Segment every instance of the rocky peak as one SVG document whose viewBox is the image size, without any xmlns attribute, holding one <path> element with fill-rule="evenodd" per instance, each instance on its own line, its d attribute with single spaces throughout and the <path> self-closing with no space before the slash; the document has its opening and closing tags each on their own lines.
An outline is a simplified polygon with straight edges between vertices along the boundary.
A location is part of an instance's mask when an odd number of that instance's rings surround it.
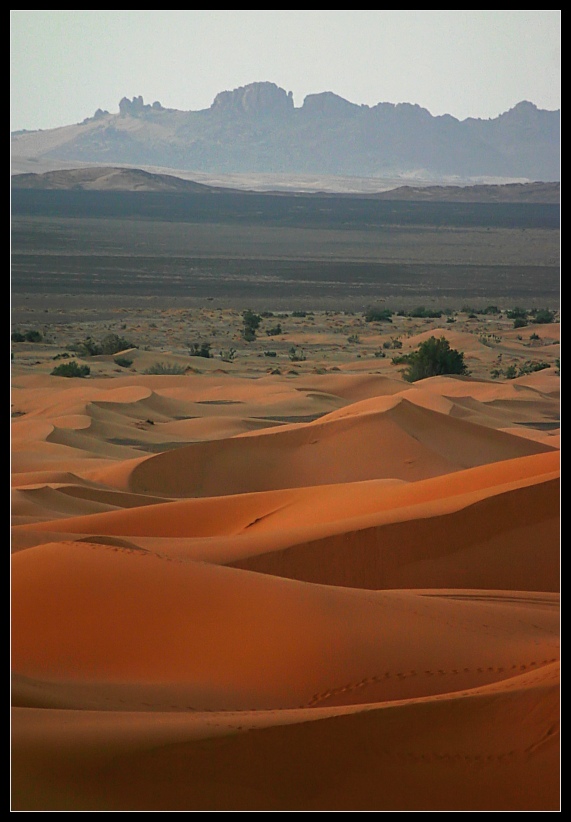
<svg viewBox="0 0 571 822">
<path fill-rule="evenodd" d="M 212 103 L 211 110 L 218 111 L 252 114 L 275 113 L 284 113 L 293 110 L 294 106 L 292 92 L 287 92 L 272 82 L 256 82 L 233 90 L 220 92 Z"/>
<path fill-rule="evenodd" d="M 119 110 L 121 115 L 138 116 L 152 110 L 164 110 L 160 102 L 156 101 L 151 105 L 149 104 L 144 104 L 143 97 L 138 95 L 131 100 L 124 96 L 119 103 Z"/>
<path fill-rule="evenodd" d="M 306 95 L 301 111 L 312 114 L 327 116 L 342 116 L 349 113 L 360 111 L 362 107 L 348 101 L 340 96 L 330 92 Z"/>
</svg>

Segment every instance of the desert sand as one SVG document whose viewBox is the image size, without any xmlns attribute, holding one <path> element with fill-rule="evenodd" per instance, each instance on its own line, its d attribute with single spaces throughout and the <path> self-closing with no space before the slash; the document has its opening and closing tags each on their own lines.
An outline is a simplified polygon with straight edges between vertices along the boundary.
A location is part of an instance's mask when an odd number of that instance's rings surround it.
<svg viewBox="0 0 571 822">
<path fill-rule="evenodd" d="M 72 339 L 104 331 L 77 319 L 54 327 L 48 344 L 15 343 L 12 367 L 12 810 L 352 811 L 552 811 L 560 809 L 559 680 L 560 509 L 558 323 L 519 330 L 459 315 L 455 324 L 402 319 L 400 328 L 379 329 L 342 314 L 282 319 L 284 334 L 248 345 L 238 343 L 239 313 L 215 308 L 193 312 L 197 339 L 211 337 L 219 323 L 218 349 L 238 346 L 237 357 L 191 358 L 184 349 L 185 313 L 122 312 L 119 318 L 141 346 L 128 352 L 130 368 L 118 367 L 111 356 L 92 357 L 88 379 L 56 377 L 49 373 Z M 407 353 L 433 333 L 465 353 L 471 376 L 443 376 L 407 383 L 389 357 L 373 356 L 398 332 Z M 544 359 L 549 367 L 511 379 L 489 377 L 491 368 Z M 156 361 L 182 364 L 187 372 L 176 376 L 144 373 Z M 291 347 L 305 358 L 292 362 Z"/>
</svg>

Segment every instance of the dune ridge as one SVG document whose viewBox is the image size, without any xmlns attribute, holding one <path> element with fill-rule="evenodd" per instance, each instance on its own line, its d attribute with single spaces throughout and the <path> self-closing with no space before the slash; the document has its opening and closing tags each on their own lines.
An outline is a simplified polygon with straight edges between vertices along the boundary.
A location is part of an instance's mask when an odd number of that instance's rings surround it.
<svg viewBox="0 0 571 822">
<path fill-rule="evenodd" d="M 12 438 L 12 804 L 14 810 L 289 810 L 546 811 L 559 809 L 560 456 L 556 428 L 560 403 L 554 378 L 533 374 L 507 383 L 438 376 L 411 385 L 379 374 L 337 373 L 253 377 L 232 368 L 182 376 L 133 375 L 77 381 L 36 374 L 14 375 Z"/>
</svg>

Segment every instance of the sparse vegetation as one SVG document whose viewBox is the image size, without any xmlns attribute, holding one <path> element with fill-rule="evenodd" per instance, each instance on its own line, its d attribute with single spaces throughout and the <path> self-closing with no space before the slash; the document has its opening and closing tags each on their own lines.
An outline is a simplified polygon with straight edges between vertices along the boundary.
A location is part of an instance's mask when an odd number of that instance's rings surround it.
<svg viewBox="0 0 571 822">
<path fill-rule="evenodd" d="M 133 364 L 133 360 L 129 358 L 125 357 L 115 357 L 114 360 L 115 364 L 123 368 L 128 368 Z"/>
<path fill-rule="evenodd" d="M 422 343 L 416 351 L 392 360 L 408 365 L 402 373 L 405 380 L 412 382 L 432 376 L 443 375 L 465 375 L 469 373 L 464 361 L 464 355 L 455 349 L 451 349 L 448 340 L 444 337 L 439 338 L 431 337 Z"/>
<path fill-rule="evenodd" d="M 116 334 L 107 334 L 100 343 L 90 336 L 81 341 L 77 341 L 69 347 L 81 357 L 87 357 L 105 355 L 112 355 L 128 349 L 138 347 L 126 339 Z"/>
<path fill-rule="evenodd" d="M 306 356 L 302 348 L 298 348 L 293 345 L 289 350 L 288 354 L 291 361 L 294 362 L 300 362 L 306 360 Z"/>
<path fill-rule="evenodd" d="M 146 374 L 151 375 L 184 375 L 186 372 L 186 367 L 178 363 L 156 362 L 143 372 Z"/>
<path fill-rule="evenodd" d="M 517 306 L 512 309 L 508 310 L 506 314 L 507 318 L 513 320 L 526 320 L 528 316 L 528 311 L 525 309 Z"/>
<path fill-rule="evenodd" d="M 138 347 L 123 337 L 113 333 L 104 337 L 101 343 L 101 347 L 103 355 L 112 355 L 129 349 Z"/>
<path fill-rule="evenodd" d="M 43 341 L 43 336 L 39 331 L 35 330 L 29 330 L 24 333 L 18 331 L 14 331 L 11 335 L 11 342 L 26 342 L 39 343 Z"/>
<path fill-rule="evenodd" d="M 102 354 L 103 352 L 102 346 L 91 337 L 89 336 L 82 341 L 78 341 L 72 344 L 70 348 L 81 357 L 97 356 Z"/>
<path fill-rule="evenodd" d="M 555 316 L 554 312 L 548 309 L 541 309 L 539 310 L 533 310 L 530 312 L 533 316 L 532 322 L 535 324 L 548 324 L 554 322 Z"/>
<path fill-rule="evenodd" d="M 492 369 L 491 374 L 492 378 L 496 379 L 502 377 L 502 376 L 509 380 L 542 370 L 550 368 L 550 364 L 546 362 L 529 360 L 521 364 L 518 368 L 515 364 L 511 364 L 504 369 Z"/>
<path fill-rule="evenodd" d="M 366 322 L 392 322 L 392 312 L 387 308 L 376 306 L 371 306 L 365 311 L 364 317 Z"/>
<path fill-rule="evenodd" d="M 383 349 L 387 350 L 391 349 L 395 350 L 402 349 L 403 345 L 402 341 L 395 337 L 394 337 L 389 340 L 385 340 L 383 343 Z"/>
<path fill-rule="evenodd" d="M 282 329 L 281 324 L 278 323 L 277 325 L 272 327 L 268 329 L 266 329 L 266 335 L 269 336 L 275 336 L 280 335 L 283 333 Z"/>
<path fill-rule="evenodd" d="M 194 342 L 189 346 L 189 350 L 190 356 L 193 356 L 205 358 L 211 358 L 211 343 L 204 341 L 202 342 Z"/>
<path fill-rule="evenodd" d="M 71 362 L 62 363 L 54 368 L 51 372 L 51 375 L 65 377 L 77 377 L 82 378 L 87 377 L 90 373 L 90 368 L 86 365 L 79 365 L 76 360 L 69 361 Z"/>
<path fill-rule="evenodd" d="M 242 313 L 243 327 L 242 335 L 244 340 L 248 342 L 253 342 L 256 338 L 256 332 L 258 329 L 262 319 L 260 315 L 256 314 L 249 309 L 247 309 Z"/>
<path fill-rule="evenodd" d="M 407 316 L 414 318 L 422 318 L 426 319 L 435 318 L 440 318 L 443 312 L 438 309 L 429 309 L 423 306 L 420 306 L 407 313 Z"/>
</svg>

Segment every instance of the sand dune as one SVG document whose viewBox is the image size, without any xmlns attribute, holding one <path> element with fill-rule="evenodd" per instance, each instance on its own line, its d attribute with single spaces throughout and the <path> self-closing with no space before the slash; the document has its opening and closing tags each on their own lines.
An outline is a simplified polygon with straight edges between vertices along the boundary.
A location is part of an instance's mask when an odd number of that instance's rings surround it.
<svg viewBox="0 0 571 822">
<path fill-rule="evenodd" d="M 550 811 L 559 809 L 559 525 L 558 377 L 540 372 L 506 382 L 440 376 L 413 384 L 368 372 L 261 376 L 204 367 L 205 373 L 176 377 L 133 374 L 83 381 L 17 373 L 13 384 L 12 467 L 12 810 L 239 810 Z M 461 333 L 444 329 L 456 347 L 469 347 Z"/>
</svg>

